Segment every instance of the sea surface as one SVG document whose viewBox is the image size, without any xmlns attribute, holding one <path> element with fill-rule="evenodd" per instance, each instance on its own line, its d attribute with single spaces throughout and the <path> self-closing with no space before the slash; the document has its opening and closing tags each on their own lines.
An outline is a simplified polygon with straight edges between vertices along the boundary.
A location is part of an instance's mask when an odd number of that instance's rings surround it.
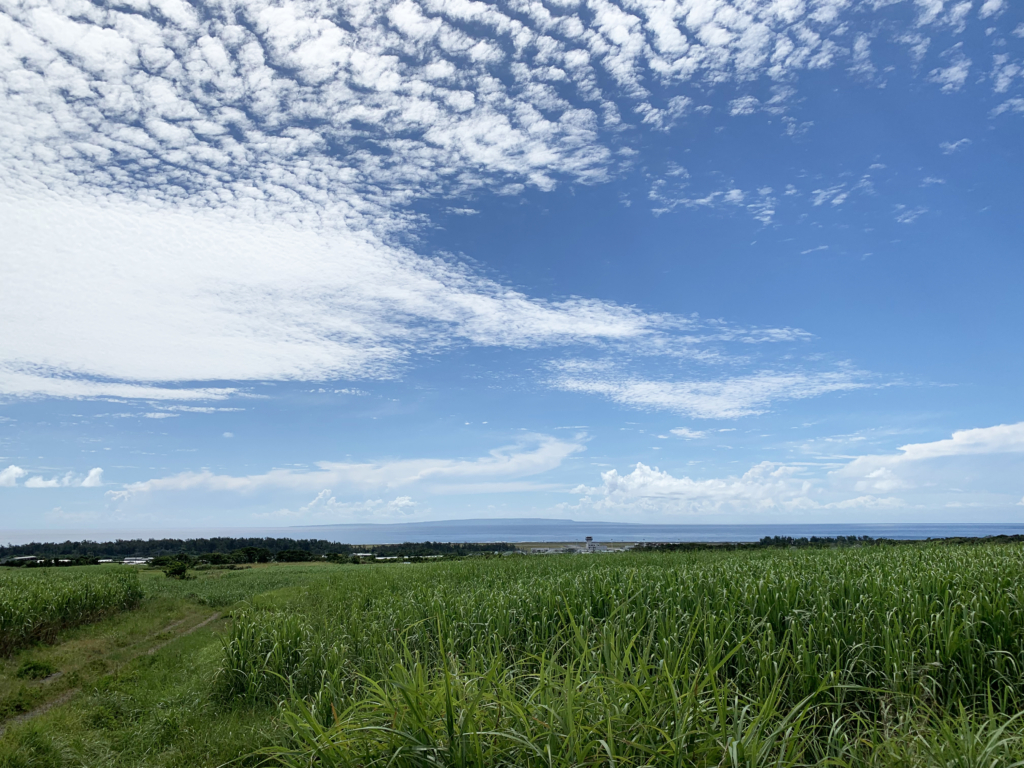
<svg viewBox="0 0 1024 768">
<path fill-rule="evenodd" d="M 1024 535 L 1024 523 L 970 523 L 816 524 L 675 525 L 576 521 L 564 519 L 477 519 L 387 524 L 356 524 L 290 527 L 88 530 L 0 530 L 0 544 L 77 540 L 107 541 L 138 538 L 191 538 L 215 536 L 313 538 L 357 545 L 431 541 L 452 542 L 580 542 L 588 535 L 600 542 L 750 542 L 769 536 L 811 537 L 868 536 L 875 538 L 917 539 L 990 536 L 1004 534 Z"/>
</svg>

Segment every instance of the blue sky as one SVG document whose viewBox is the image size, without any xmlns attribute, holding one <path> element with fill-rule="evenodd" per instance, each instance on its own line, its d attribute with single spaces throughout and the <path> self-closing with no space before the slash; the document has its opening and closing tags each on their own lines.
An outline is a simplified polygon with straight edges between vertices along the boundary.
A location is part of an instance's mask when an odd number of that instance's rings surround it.
<svg viewBox="0 0 1024 768">
<path fill-rule="evenodd" d="M 1024 6 L 1004 0 L 911 2 L 663 0 L 486 3 L 464 1 L 187 3 L 176 0 L 106 4 L 69 0 L 0 9 L 0 233 L 0 529 L 121 529 L 265 526 L 519 516 L 677 523 L 1019 521 L 1024 510 L 1024 422 L 1022 418 Z"/>
</svg>

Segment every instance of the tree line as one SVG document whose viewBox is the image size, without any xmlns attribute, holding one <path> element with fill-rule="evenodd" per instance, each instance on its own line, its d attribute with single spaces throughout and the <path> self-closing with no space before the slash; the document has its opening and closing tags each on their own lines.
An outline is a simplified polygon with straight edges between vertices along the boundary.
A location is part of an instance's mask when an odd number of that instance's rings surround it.
<svg viewBox="0 0 1024 768">
<path fill-rule="evenodd" d="M 45 542 L 0 546 L 0 560 L 30 556 L 43 560 L 53 560 L 55 565 L 86 564 L 103 559 L 122 559 L 128 557 L 167 558 L 184 554 L 190 558 L 216 564 L 269 562 L 273 560 L 284 562 L 319 560 L 327 556 L 350 556 L 356 553 L 366 553 L 381 557 L 422 557 L 438 555 L 464 556 L 476 553 L 511 551 L 515 545 L 504 543 L 488 543 L 408 542 L 399 544 L 353 545 L 318 539 L 302 539 L 263 537 L 212 537 L 208 538 L 120 539 L 108 542 L 84 541 Z M 59 563 L 68 559 L 71 563 Z"/>
</svg>

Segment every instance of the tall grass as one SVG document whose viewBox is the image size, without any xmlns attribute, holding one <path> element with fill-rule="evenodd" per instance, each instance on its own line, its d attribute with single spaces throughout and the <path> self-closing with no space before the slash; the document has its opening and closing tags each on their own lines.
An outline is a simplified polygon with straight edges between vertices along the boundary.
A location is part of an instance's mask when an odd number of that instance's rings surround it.
<svg viewBox="0 0 1024 768">
<path fill-rule="evenodd" d="M 18 569 L 0 569 L 0 655 L 6 655 L 21 647 L 38 641 L 51 642 L 61 630 L 95 620 L 103 615 L 136 607 L 144 595 L 138 573 L 122 566 L 112 568 Z"/>
<path fill-rule="evenodd" d="M 287 611 L 254 606 L 238 614 L 226 642 L 218 684 L 223 696 L 282 701 L 293 739 L 272 754 L 281 765 L 515 766 L 745 766 L 817 764 L 1007 766 L 1021 749 L 1019 712 L 1024 704 L 1024 547 L 929 547 L 801 552 L 711 553 L 540 558 L 346 570 L 311 586 Z"/>
<path fill-rule="evenodd" d="M 143 587 L 147 598 L 176 598 L 214 607 L 225 607 L 240 601 L 251 600 L 259 595 L 285 588 L 305 585 L 331 573 L 349 567 L 325 563 L 289 564 L 258 566 L 236 570 L 214 570 L 190 572 L 195 577 L 185 580 L 167 579 L 162 572 L 143 572 Z"/>
</svg>

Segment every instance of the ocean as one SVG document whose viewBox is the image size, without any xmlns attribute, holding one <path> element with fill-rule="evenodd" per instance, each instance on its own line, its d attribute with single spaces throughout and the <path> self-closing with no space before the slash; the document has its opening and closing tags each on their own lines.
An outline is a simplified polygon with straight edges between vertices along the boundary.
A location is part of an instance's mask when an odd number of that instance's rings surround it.
<svg viewBox="0 0 1024 768">
<path fill-rule="evenodd" d="M 358 545 L 431 541 L 454 542 L 578 542 L 589 536 L 600 542 L 749 542 L 768 536 L 812 537 L 869 536 L 874 538 L 913 539 L 960 537 L 980 537 L 1004 534 L 1024 535 L 1024 523 L 1001 523 L 783 524 L 704 525 L 648 524 L 533 518 L 517 519 L 477 519 L 385 524 L 354 524 L 284 527 L 92 530 L 0 530 L 0 544 L 18 544 L 40 541 L 90 540 L 99 541 L 139 538 L 187 538 L 215 536 L 313 538 Z"/>
</svg>

